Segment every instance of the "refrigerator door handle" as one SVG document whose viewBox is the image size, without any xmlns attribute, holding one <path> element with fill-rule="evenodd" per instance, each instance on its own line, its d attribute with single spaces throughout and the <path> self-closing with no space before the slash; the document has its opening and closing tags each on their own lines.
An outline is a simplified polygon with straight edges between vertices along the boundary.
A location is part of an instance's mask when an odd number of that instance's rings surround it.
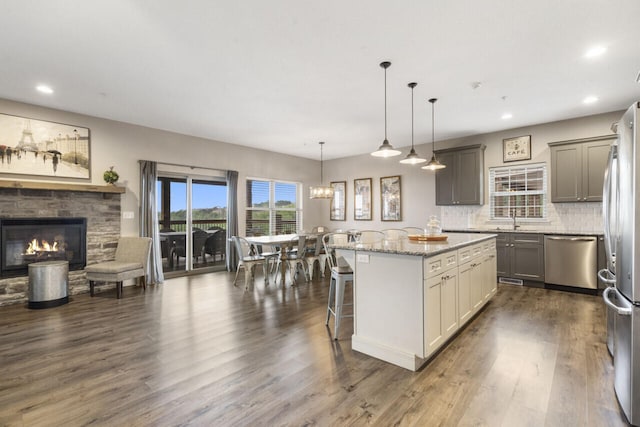
<svg viewBox="0 0 640 427">
<path fill-rule="evenodd" d="M 608 295 L 612 292 L 618 293 L 618 290 L 614 287 L 607 287 L 603 292 L 603 298 L 606 305 L 613 309 L 616 313 L 620 315 L 631 316 L 632 314 L 632 308 L 620 307 L 613 303 Z"/>
<path fill-rule="evenodd" d="M 610 205 L 612 202 L 611 198 L 613 165 L 617 160 L 618 155 L 617 150 L 617 145 L 613 144 L 610 149 L 607 165 L 605 172 L 603 186 L 602 210 L 604 226 L 604 240 L 605 252 L 609 265 L 613 265 L 613 249 L 611 243 L 610 216 Z"/>
<path fill-rule="evenodd" d="M 599 279 L 604 283 L 607 284 L 615 284 L 616 280 L 615 275 L 614 275 L 607 269 L 600 269 L 597 274 Z"/>
</svg>

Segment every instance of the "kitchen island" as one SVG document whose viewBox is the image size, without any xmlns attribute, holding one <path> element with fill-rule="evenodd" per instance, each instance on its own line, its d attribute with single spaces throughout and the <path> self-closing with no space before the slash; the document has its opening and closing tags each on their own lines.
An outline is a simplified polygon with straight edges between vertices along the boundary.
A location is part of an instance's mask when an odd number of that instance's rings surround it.
<svg viewBox="0 0 640 427">
<path fill-rule="evenodd" d="M 491 299 L 497 291 L 496 269 L 495 234 L 459 233 L 450 233 L 446 242 L 385 241 L 376 245 L 366 245 L 355 243 L 334 246 L 338 257 L 342 257 L 350 264 L 354 272 L 354 333 L 352 337 L 352 349 L 414 371 L 418 369 Z"/>
</svg>

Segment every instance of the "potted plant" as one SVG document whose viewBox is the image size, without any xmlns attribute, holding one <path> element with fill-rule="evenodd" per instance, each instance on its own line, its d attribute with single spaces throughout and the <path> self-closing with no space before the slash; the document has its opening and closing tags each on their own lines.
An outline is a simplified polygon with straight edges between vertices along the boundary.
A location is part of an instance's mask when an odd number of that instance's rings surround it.
<svg viewBox="0 0 640 427">
<path fill-rule="evenodd" d="M 115 171 L 113 170 L 114 166 L 111 166 L 109 169 L 104 172 L 103 177 L 104 180 L 107 184 L 112 185 L 119 179 L 119 174 Z"/>
</svg>

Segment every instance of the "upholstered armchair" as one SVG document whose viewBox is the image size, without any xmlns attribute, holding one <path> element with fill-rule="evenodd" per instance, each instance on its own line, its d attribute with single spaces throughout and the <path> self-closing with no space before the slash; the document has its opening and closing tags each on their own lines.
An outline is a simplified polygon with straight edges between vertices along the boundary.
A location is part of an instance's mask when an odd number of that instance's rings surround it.
<svg viewBox="0 0 640 427">
<path fill-rule="evenodd" d="M 121 298 L 123 290 L 123 281 L 129 279 L 140 279 L 142 285 L 146 290 L 146 278 L 147 266 L 149 261 L 151 246 L 151 238 L 145 237 L 121 237 L 118 242 L 114 261 L 111 261 L 90 265 L 85 268 L 87 279 L 89 281 L 91 297 L 94 293 L 95 282 L 116 282 L 116 298 Z"/>
</svg>

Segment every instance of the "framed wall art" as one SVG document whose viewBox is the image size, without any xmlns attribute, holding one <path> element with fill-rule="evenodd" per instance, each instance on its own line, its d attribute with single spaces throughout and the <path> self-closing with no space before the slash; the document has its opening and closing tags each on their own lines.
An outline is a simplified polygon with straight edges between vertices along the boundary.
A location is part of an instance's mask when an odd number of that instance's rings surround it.
<svg viewBox="0 0 640 427">
<path fill-rule="evenodd" d="M 531 136 L 529 135 L 518 137 L 503 139 L 503 163 L 524 160 L 531 160 Z"/>
<path fill-rule="evenodd" d="M 354 220 L 372 220 L 372 179 L 370 178 L 354 179 Z"/>
<path fill-rule="evenodd" d="M 338 181 L 329 183 L 334 190 L 334 195 L 331 200 L 330 207 L 330 220 L 335 221 L 346 221 L 346 181 Z"/>
<path fill-rule="evenodd" d="M 67 178 L 90 179 L 90 130 L 83 127 L 4 114 L 0 114 L 0 175 L 5 174 L 37 175 L 41 176 Z"/>
<path fill-rule="evenodd" d="M 401 210 L 401 177 L 399 176 L 380 177 L 381 207 L 381 221 L 402 221 Z"/>
</svg>

